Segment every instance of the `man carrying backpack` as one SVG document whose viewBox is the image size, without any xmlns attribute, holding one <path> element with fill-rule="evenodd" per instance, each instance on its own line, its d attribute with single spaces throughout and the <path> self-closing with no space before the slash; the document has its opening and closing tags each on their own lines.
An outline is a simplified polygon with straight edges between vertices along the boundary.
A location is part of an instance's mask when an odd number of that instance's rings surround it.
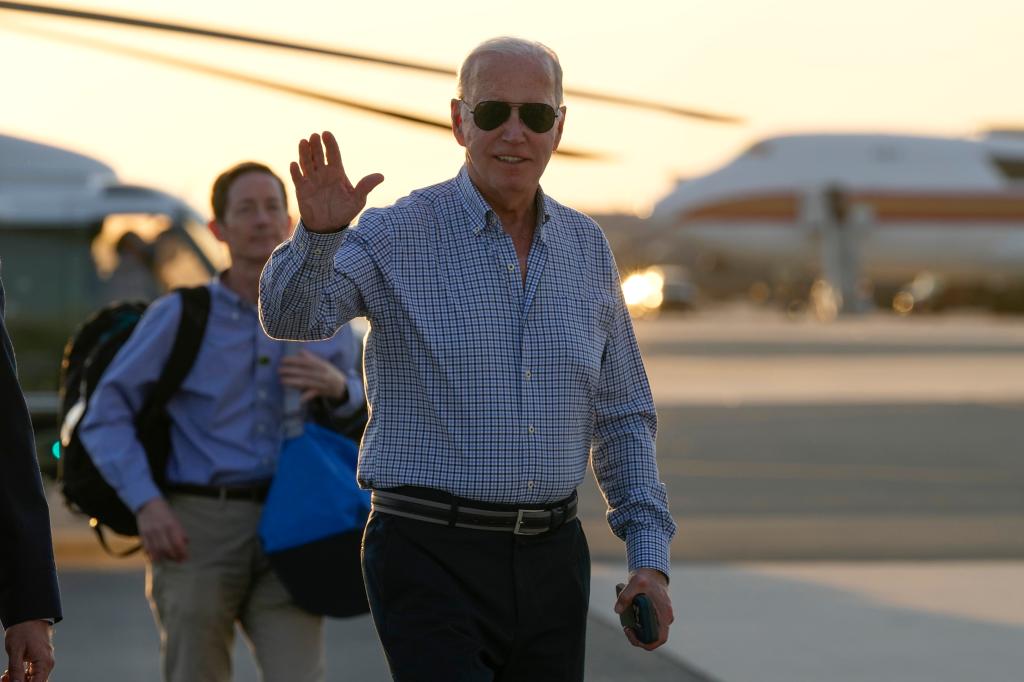
<svg viewBox="0 0 1024 682">
<path fill-rule="evenodd" d="M 299 353 L 286 353 L 287 344 L 269 339 L 260 327 L 256 306 L 260 272 L 275 247 L 289 236 L 291 228 L 283 182 L 264 165 L 244 162 L 222 174 L 213 185 L 211 231 L 228 246 L 233 265 L 210 284 L 210 308 L 202 343 L 189 373 L 165 407 L 170 419 L 170 452 L 164 489 L 157 487 L 134 423 L 167 361 L 183 309 L 182 295 L 172 293 L 153 302 L 103 375 L 80 427 L 80 437 L 104 477 L 136 516 L 140 537 L 148 558 L 147 592 L 161 635 L 164 679 L 169 682 L 230 681 L 234 624 L 237 620 L 247 636 L 266 682 L 324 680 L 322 619 L 295 607 L 260 548 L 256 529 L 282 441 L 284 388 L 300 390 L 304 400 L 325 402 L 334 417 L 355 413 L 363 405 L 363 389 L 356 367 L 357 345 L 348 327 L 329 340 L 305 345 Z"/>
</svg>

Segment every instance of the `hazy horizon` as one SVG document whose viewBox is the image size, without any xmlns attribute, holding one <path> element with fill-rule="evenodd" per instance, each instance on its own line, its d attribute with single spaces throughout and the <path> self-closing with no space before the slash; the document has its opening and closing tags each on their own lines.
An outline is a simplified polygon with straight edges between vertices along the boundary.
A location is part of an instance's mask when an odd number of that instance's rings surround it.
<svg viewBox="0 0 1024 682">
<path fill-rule="evenodd" d="M 544 178 L 545 189 L 561 201 L 589 211 L 647 211 L 680 177 L 703 173 L 766 135 L 814 131 L 849 131 L 968 135 L 991 125 L 1024 125 L 1024 94 L 1006 87 L 1016 64 L 1024 63 L 1024 43 L 1015 36 L 1024 19 L 1024 4 L 1000 0 L 981 0 L 966 10 L 941 9 L 919 0 L 897 3 L 866 0 L 853 9 L 802 0 L 779 2 L 632 2 L 628 12 L 606 12 L 575 1 L 553 5 L 529 0 L 498 7 L 441 7 L 394 1 L 353 8 L 302 0 L 276 6 L 182 1 L 170 9 L 154 0 L 66 1 L 65 6 L 223 29 L 457 67 L 465 53 L 483 39 L 508 33 L 546 42 L 561 55 L 566 85 L 744 116 L 746 125 L 724 126 L 569 98 L 564 145 L 608 154 L 602 163 L 554 159 Z M 445 119 L 454 79 L 277 50 L 1 11 L 0 52 L 7 86 L 0 132 L 73 149 L 111 164 L 123 181 L 147 184 L 181 196 L 207 214 L 209 185 L 218 172 L 242 159 L 263 160 L 284 176 L 299 137 L 328 128 L 338 134 L 350 175 L 383 172 L 388 180 L 370 196 L 370 205 L 386 205 L 413 189 L 455 175 L 463 154 L 450 135 L 393 122 L 376 116 L 42 37 L 19 28 L 98 39 Z"/>
</svg>

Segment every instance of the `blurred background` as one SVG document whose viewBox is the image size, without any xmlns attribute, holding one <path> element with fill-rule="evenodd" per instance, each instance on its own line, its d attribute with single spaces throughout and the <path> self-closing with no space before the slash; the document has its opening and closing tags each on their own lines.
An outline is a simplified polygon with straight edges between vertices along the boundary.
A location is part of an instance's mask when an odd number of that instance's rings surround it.
<svg viewBox="0 0 1024 682">
<path fill-rule="evenodd" d="M 1024 4 L 984 0 L 966 6 L 872 0 L 843 6 L 806 0 L 686 2 L 639 0 L 609 11 L 581 2 L 454 5 L 385 1 L 358 5 L 300 0 L 266 7 L 241 2 L 67 1 L 58 6 L 0 2 L 0 251 L 10 326 L 37 431 L 41 467 L 48 477 L 57 472 L 58 375 L 63 344 L 78 325 L 103 303 L 203 281 L 224 264 L 225 253 L 207 230 L 210 185 L 220 171 L 242 160 L 261 160 L 285 177 L 299 138 L 328 128 L 338 135 L 349 175 L 385 174 L 369 205 L 380 206 L 458 172 L 462 152 L 445 128 L 456 68 L 473 45 L 500 34 L 540 40 L 558 51 L 565 73 L 567 119 L 562 147 L 543 178 L 546 193 L 599 219 L 616 254 L 659 412 L 659 463 L 681 531 L 673 546 L 679 627 L 661 670 L 644 658 L 616 678 L 619 642 L 607 615 L 614 578 L 624 573 L 622 544 L 606 530 L 603 500 L 591 479 L 585 484 L 583 514 L 595 559 L 595 631 L 614 639 L 592 645 L 592 679 L 842 680 L 847 679 L 1014 679 L 1024 662 L 1014 642 L 1024 635 L 1024 464 L 1018 430 L 1024 409 L 1024 91 L 1013 86 L 1024 55 Z M 156 641 L 141 593 L 140 562 L 105 560 L 83 520 L 68 514 L 51 482 L 51 504 L 69 613 L 92 613 L 108 626 L 95 630 L 72 616 L 58 628 L 58 650 L 85 666 L 112 629 L 142 638 L 107 679 L 152 679 Z M 367 623 L 332 629 L 334 640 L 367 644 L 368 680 L 383 670 Z M 251 679 L 245 662 L 235 678 Z"/>
</svg>

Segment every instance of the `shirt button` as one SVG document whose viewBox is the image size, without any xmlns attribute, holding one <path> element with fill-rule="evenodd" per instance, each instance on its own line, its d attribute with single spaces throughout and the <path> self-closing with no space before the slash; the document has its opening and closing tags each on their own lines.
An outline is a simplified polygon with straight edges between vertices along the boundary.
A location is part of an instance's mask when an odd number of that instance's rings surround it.
<svg viewBox="0 0 1024 682">
<path fill-rule="evenodd" d="M 266 365 L 270 364 L 270 357 L 268 356 L 263 355 L 259 356 L 258 361 L 260 365 Z"/>
<path fill-rule="evenodd" d="M 535 433 L 535 429 L 533 425 L 530 425 L 528 428 L 528 433 L 532 435 L 533 434 Z"/>
<path fill-rule="evenodd" d="M 534 487 L 534 483 L 533 481 L 529 481 L 528 484 L 528 488 L 532 489 Z"/>
<path fill-rule="evenodd" d="M 513 264 L 509 264 L 508 263 L 507 268 L 509 272 L 514 272 L 515 268 L 515 265 Z"/>
<path fill-rule="evenodd" d="M 261 389 L 257 391 L 257 395 L 259 399 L 264 400 L 267 398 L 267 391 L 263 389 Z"/>
<path fill-rule="evenodd" d="M 314 254 L 319 255 L 322 253 L 322 249 L 320 248 L 315 248 L 313 251 Z"/>
<path fill-rule="evenodd" d="M 256 428 L 257 432 L 261 434 L 265 433 L 266 431 L 266 425 L 264 424 L 258 424 Z"/>
<path fill-rule="evenodd" d="M 526 380 L 530 380 L 532 376 L 532 371 L 528 370 L 525 373 L 525 378 Z"/>
</svg>

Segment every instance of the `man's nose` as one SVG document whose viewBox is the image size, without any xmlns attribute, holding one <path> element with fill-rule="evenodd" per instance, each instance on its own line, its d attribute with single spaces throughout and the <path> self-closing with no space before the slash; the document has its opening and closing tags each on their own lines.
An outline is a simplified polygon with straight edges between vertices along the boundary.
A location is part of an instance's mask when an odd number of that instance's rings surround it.
<svg viewBox="0 0 1024 682">
<path fill-rule="evenodd" d="M 513 106 L 509 118 L 502 124 L 502 139 L 505 141 L 519 141 L 525 138 L 525 126 L 520 117 L 518 107 Z"/>
</svg>

